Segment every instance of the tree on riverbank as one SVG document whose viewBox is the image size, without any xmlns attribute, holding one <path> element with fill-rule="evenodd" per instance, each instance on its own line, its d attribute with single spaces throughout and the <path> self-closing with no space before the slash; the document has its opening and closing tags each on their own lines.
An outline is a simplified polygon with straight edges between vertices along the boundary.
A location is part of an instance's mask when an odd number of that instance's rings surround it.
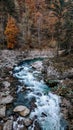
<svg viewBox="0 0 73 130">
<path fill-rule="evenodd" d="M 9 16 L 7 25 L 5 31 L 5 33 L 7 41 L 7 48 L 12 49 L 16 46 L 17 42 L 17 36 L 19 32 L 19 30 L 17 26 L 16 27 L 16 22 L 14 18 L 10 16 Z"/>
</svg>

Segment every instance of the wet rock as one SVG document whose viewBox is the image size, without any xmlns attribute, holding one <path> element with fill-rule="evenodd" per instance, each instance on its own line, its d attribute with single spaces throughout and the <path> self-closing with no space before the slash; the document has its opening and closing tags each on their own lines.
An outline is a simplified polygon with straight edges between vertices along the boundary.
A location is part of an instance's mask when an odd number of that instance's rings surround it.
<svg viewBox="0 0 73 130">
<path fill-rule="evenodd" d="M 0 118 L 5 117 L 6 106 L 0 105 L 0 117 L 2 117 Z"/>
<path fill-rule="evenodd" d="M 18 112 L 17 114 L 16 112 L 13 116 L 13 121 L 16 121 L 19 116 Z"/>
<path fill-rule="evenodd" d="M 16 112 L 20 112 L 24 110 L 25 108 L 25 106 L 19 105 L 21 106 L 16 106 L 13 111 Z"/>
<path fill-rule="evenodd" d="M 24 126 L 23 121 L 24 120 L 18 120 L 18 129 L 21 130 L 26 130 L 28 129 Z"/>
<path fill-rule="evenodd" d="M 25 106 L 20 105 L 20 106 L 15 107 L 13 111 L 16 112 L 17 112 L 22 116 L 27 116 L 30 112 L 30 110 Z"/>
<path fill-rule="evenodd" d="M 32 124 L 32 120 L 28 118 L 25 118 L 24 121 L 25 126 L 27 127 L 31 125 Z"/>
<path fill-rule="evenodd" d="M 47 117 L 47 116 L 43 111 L 42 113 L 42 117 Z"/>
<path fill-rule="evenodd" d="M 5 97 L 1 97 L 0 102 L 0 104 L 7 104 L 12 103 L 13 99 L 14 98 L 10 95 L 9 95 Z"/>
<path fill-rule="evenodd" d="M 59 82 L 55 80 L 49 80 L 45 82 L 47 83 L 46 84 L 50 86 L 48 87 L 53 87 L 57 86 Z"/>
<path fill-rule="evenodd" d="M 35 93 L 39 96 L 42 96 L 42 93 L 39 92 Z"/>
<path fill-rule="evenodd" d="M 21 111 L 20 114 L 22 116 L 27 116 L 30 112 L 30 110 L 28 108 L 25 113 L 25 110 Z"/>
<path fill-rule="evenodd" d="M 13 121 L 12 120 L 8 120 L 5 124 L 4 122 L 3 130 L 12 130 L 12 125 Z"/>
<path fill-rule="evenodd" d="M 23 120 L 18 119 L 18 121 L 14 121 L 13 124 L 13 130 L 27 130 L 26 126 L 24 124 Z"/>
<path fill-rule="evenodd" d="M 36 120 L 34 124 L 35 125 L 34 128 L 34 130 L 42 130 L 38 122 Z"/>
<path fill-rule="evenodd" d="M 35 102 L 31 102 L 30 105 L 30 109 L 31 111 L 35 109 L 36 107 L 37 109 L 37 104 L 36 106 Z"/>
</svg>

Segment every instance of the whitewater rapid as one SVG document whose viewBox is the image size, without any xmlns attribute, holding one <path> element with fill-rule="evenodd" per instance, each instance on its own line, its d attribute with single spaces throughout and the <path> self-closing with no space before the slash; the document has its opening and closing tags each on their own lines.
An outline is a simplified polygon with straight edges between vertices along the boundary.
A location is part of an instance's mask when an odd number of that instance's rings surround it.
<svg viewBox="0 0 73 130">
<path fill-rule="evenodd" d="M 34 130 L 34 123 L 36 119 L 38 121 L 40 125 L 42 130 L 64 130 L 64 126 L 61 125 L 61 116 L 59 104 L 60 104 L 60 97 L 56 95 L 51 93 L 49 89 L 49 85 L 48 87 L 43 80 L 43 79 L 40 72 L 33 68 L 30 62 L 29 64 L 25 62 L 25 63 L 22 64 L 14 68 L 14 77 L 18 78 L 19 82 L 26 86 L 27 90 L 25 91 L 27 92 L 22 94 L 21 91 L 23 87 L 24 86 L 18 86 L 17 92 L 18 96 L 18 98 L 16 102 L 17 106 L 18 104 L 21 105 L 19 104 L 27 105 L 29 108 L 30 104 L 29 104 L 32 99 L 35 99 L 35 103 L 36 107 L 35 108 L 31 110 L 31 112 L 29 116 L 30 119 L 32 119 L 36 116 L 37 118 L 34 120 L 33 125 L 28 128 L 28 130 Z M 40 75 L 40 79 L 39 77 Z"/>
</svg>

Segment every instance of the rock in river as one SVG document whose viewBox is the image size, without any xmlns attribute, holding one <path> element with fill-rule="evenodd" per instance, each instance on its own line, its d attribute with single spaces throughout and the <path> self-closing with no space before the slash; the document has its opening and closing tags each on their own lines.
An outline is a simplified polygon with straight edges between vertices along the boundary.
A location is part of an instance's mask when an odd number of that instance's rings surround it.
<svg viewBox="0 0 73 130">
<path fill-rule="evenodd" d="M 17 112 L 22 116 L 27 116 L 30 112 L 30 110 L 25 106 L 19 105 L 21 106 L 16 106 L 13 111 L 16 112 Z"/>
<path fill-rule="evenodd" d="M 28 118 L 25 118 L 24 121 L 25 126 L 27 127 L 31 125 L 32 124 L 32 120 Z"/>
</svg>

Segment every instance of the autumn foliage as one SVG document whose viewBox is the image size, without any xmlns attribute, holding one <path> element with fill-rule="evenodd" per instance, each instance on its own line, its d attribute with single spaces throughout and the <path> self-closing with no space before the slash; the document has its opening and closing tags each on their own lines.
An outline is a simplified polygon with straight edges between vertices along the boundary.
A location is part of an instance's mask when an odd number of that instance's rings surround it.
<svg viewBox="0 0 73 130">
<path fill-rule="evenodd" d="M 10 16 L 9 15 L 7 25 L 4 33 L 5 33 L 7 41 L 7 48 L 12 49 L 14 48 L 17 43 L 17 36 L 19 32 L 19 30 L 17 26 L 16 27 L 16 22 L 14 18 Z"/>
</svg>

